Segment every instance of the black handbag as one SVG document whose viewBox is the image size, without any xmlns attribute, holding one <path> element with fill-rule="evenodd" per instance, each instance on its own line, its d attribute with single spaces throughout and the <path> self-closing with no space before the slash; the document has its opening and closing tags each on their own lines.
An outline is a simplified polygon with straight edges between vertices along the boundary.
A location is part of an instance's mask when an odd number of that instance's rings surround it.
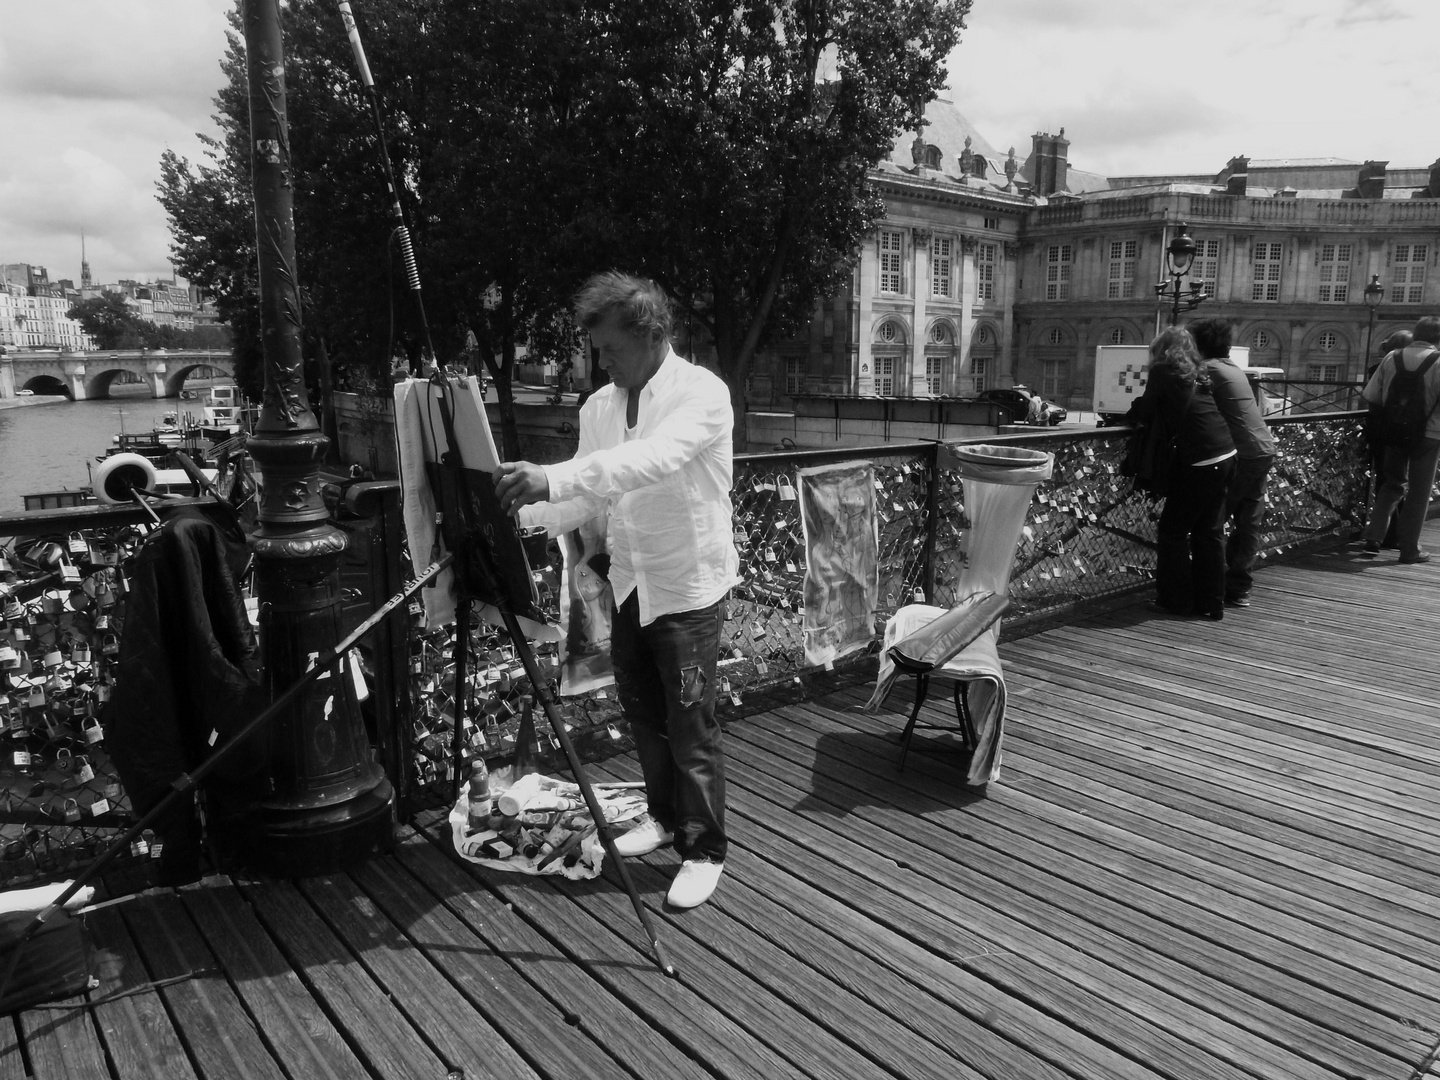
<svg viewBox="0 0 1440 1080">
<path fill-rule="evenodd" d="M 1172 432 L 1154 416 L 1134 429 L 1128 440 L 1120 468 L 1121 475 L 1131 478 L 1136 489 L 1161 499 L 1167 495 L 1176 469 L 1178 423 Z M 1194 393 L 1193 387 L 1179 416 L 1188 412 Z"/>
</svg>

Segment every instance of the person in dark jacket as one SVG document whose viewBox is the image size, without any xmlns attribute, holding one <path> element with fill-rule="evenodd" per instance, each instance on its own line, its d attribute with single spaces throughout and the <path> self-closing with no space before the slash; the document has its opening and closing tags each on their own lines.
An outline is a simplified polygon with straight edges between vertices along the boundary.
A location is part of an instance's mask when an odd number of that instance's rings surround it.
<svg viewBox="0 0 1440 1080">
<path fill-rule="evenodd" d="M 1226 563 L 1224 533 L 1226 494 L 1235 469 L 1236 448 L 1227 423 L 1212 395 L 1212 385 L 1189 332 L 1173 326 L 1157 337 L 1151 346 L 1145 391 L 1132 407 L 1126 421 L 1135 424 L 1157 424 L 1162 438 L 1175 438 L 1175 469 L 1157 528 L 1156 609 L 1172 614 L 1197 615 L 1220 621 L 1224 615 Z"/>
<path fill-rule="evenodd" d="M 1253 569 L 1261 543 L 1261 531 L 1266 505 L 1266 481 L 1276 455 L 1276 446 L 1246 374 L 1229 359 L 1233 335 L 1231 324 L 1223 318 L 1210 318 L 1193 321 L 1187 327 L 1204 362 L 1203 366 L 1211 380 L 1212 396 L 1226 421 L 1237 450 L 1235 473 L 1227 491 L 1225 516 L 1232 524 L 1226 548 L 1226 605 L 1248 608 L 1253 581 Z"/>
</svg>

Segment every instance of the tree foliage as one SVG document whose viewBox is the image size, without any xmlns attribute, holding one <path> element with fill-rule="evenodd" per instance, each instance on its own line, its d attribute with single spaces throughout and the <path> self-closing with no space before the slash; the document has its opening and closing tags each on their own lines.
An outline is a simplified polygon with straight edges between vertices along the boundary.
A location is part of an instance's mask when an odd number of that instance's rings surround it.
<svg viewBox="0 0 1440 1080">
<path fill-rule="evenodd" d="M 143 318 L 128 305 L 124 296 L 117 292 L 105 292 L 98 296 L 77 301 L 67 311 L 67 317 L 77 320 L 99 349 L 184 349 L 222 349 L 228 347 L 228 334 L 207 327 L 190 330 L 156 324 Z"/>
<path fill-rule="evenodd" d="M 518 345 L 553 359 L 571 355 L 579 341 L 568 317 L 569 297 L 589 273 L 613 267 L 654 277 L 677 299 L 703 359 L 710 348 L 742 415 L 744 381 L 757 350 L 807 317 L 819 299 L 846 285 L 859 244 L 882 210 L 865 186 L 866 175 L 945 83 L 944 59 L 956 44 L 971 0 L 487 0 L 362 0 L 355 10 L 387 118 L 386 135 L 404 212 L 410 222 L 431 339 L 441 361 L 459 360 L 468 334 L 500 394 L 506 454 L 517 453 L 511 392 Z M 306 303 L 307 339 L 326 346 L 344 385 L 381 382 L 397 352 L 415 362 L 426 343 L 395 252 L 373 121 L 331 0 L 293 0 L 283 11 L 299 276 Z M 237 367 L 258 376 L 253 217 L 249 205 L 248 111 L 242 43 L 232 33 L 216 118 L 222 133 L 197 167 L 169 153 L 162 162 L 161 200 L 171 218 L 176 266 L 210 293 L 237 334 Z"/>
</svg>

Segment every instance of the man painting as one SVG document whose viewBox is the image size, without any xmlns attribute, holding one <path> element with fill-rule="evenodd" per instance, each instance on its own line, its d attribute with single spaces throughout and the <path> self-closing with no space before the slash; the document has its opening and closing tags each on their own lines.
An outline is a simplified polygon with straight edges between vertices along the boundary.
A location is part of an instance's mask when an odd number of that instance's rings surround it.
<svg viewBox="0 0 1440 1080">
<path fill-rule="evenodd" d="M 575 312 L 611 381 L 588 398 L 581 410 L 577 456 L 558 465 L 502 462 L 495 478 L 501 505 L 525 526 L 544 525 L 552 537 L 608 513 L 607 535 L 615 609 L 611 649 L 621 710 L 631 727 L 646 785 L 649 816 L 615 842 L 620 854 L 634 857 L 672 843 L 684 861 L 666 897 L 672 907 L 691 908 L 709 899 L 723 869 L 727 843 L 724 823 L 725 775 L 721 730 L 715 716 L 716 670 L 726 594 L 739 579 L 732 529 L 732 410 L 727 386 L 714 374 L 679 357 L 670 346 L 672 319 L 668 298 L 653 282 L 612 271 L 590 278 L 575 297 Z"/>
</svg>

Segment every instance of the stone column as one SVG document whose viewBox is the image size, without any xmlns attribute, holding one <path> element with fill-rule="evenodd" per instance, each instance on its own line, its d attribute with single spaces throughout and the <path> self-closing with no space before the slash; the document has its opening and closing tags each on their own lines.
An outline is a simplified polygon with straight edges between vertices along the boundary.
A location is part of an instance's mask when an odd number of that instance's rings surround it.
<svg viewBox="0 0 1440 1080">
<path fill-rule="evenodd" d="M 927 342 L 926 325 L 926 307 L 931 285 L 930 271 L 931 253 L 930 249 L 932 232 L 927 229 L 916 228 L 912 231 L 913 243 L 913 286 L 912 339 L 910 343 L 910 367 L 909 392 L 911 397 L 929 394 L 926 374 L 925 351 Z"/>
<path fill-rule="evenodd" d="M 873 395 L 875 391 L 873 348 L 873 302 L 878 282 L 878 237 L 873 232 L 862 245 L 858 276 L 859 289 L 858 304 L 858 323 L 855 328 L 855 361 L 850 380 L 850 392 L 860 395 Z"/>
</svg>

